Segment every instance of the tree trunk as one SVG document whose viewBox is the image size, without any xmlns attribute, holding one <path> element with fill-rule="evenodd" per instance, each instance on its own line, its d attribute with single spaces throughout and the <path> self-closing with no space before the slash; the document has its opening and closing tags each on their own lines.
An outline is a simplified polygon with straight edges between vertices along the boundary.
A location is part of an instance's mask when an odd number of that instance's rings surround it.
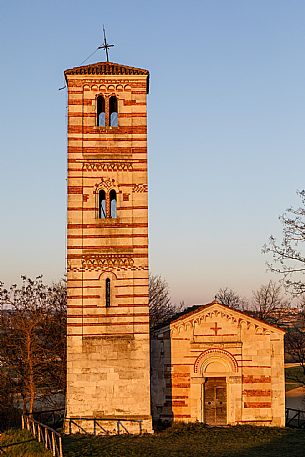
<svg viewBox="0 0 305 457">
<path fill-rule="evenodd" d="M 24 416 L 27 412 L 27 398 L 25 394 L 24 393 L 20 394 L 22 395 L 22 404 L 23 414 Z"/>
<path fill-rule="evenodd" d="M 32 349 L 31 332 L 28 332 L 26 336 L 27 359 L 28 365 L 28 381 L 30 398 L 29 399 L 29 413 L 32 417 L 34 404 L 36 393 L 34 377 L 33 362 Z"/>
</svg>

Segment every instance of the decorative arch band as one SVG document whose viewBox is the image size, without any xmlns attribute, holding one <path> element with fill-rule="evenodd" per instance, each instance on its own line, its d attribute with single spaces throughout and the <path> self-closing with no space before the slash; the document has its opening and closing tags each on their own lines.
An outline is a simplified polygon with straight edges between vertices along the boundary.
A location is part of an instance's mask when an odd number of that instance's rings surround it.
<svg viewBox="0 0 305 457">
<path fill-rule="evenodd" d="M 236 360 L 228 351 L 221 349 L 215 348 L 211 348 L 201 353 L 197 358 L 194 365 L 194 372 L 197 373 L 199 368 L 203 362 L 204 360 L 208 359 L 213 356 L 218 356 L 216 355 L 223 357 L 230 362 L 235 373 L 236 372 L 238 371 L 238 365 Z"/>
</svg>

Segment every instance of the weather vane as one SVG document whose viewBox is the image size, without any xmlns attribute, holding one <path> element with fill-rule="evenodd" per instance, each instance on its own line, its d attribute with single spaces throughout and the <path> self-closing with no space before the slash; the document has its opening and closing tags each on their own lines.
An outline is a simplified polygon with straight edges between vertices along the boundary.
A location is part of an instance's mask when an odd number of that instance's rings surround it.
<svg viewBox="0 0 305 457">
<path fill-rule="evenodd" d="M 107 43 L 105 29 L 103 24 L 104 43 L 97 48 L 99 49 L 104 49 L 106 53 L 106 58 L 108 63 L 109 62 L 109 58 L 108 51 L 109 48 L 115 46 L 111 44 L 109 44 Z"/>
</svg>

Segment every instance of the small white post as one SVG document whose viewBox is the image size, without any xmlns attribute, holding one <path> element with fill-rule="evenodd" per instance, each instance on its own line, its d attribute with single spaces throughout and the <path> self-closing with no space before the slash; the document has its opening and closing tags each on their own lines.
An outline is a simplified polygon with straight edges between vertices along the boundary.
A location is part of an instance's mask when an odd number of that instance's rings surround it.
<svg viewBox="0 0 305 457">
<path fill-rule="evenodd" d="M 53 457 L 56 457 L 56 449 L 55 440 L 55 436 L 54 432 L 51 432 L 52 444 L 52 453 Z"/>
<path fill-rule="evenodd" d="M 45 432 L 45 448 L 48 449 L 48 432 L 47 428 L 44 428 Z"/>
<path fill-rule="evenodd" d="M 62 439 L 60 435 L 59 437 L 59 457 L 63 457 L 62 446 Z"/>
</svg>

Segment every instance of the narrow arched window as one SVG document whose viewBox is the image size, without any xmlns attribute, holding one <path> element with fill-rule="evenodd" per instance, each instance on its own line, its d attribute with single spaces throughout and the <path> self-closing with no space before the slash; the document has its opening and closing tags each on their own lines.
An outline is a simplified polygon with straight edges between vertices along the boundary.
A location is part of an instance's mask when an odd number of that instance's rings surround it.
<svg viewBox="0 0 305 457">
<path fill-rule="evenodd" d="M 111 190 L 109 195 L 110 197 L 110 217 L 112 218 L 116 218 L 117 216 L 117 203 L 116 192 L 115 190 Z"/>
<path fill-rule="evenodd" d="M 118 125 L 118 104 L 117 99 L 115 96 L 111 96 L 109 100 L 109 125 L 115 127 L 119 126 Z"/>
<path fill-rule="evenodd" d="M 106 122 L 105 109 L 105 101 L 103 96 L 101 95 L 100 94 L 97 98 L 97 126 L 105 126 Z"/>
<path fill-rule="evenodd" d="M 111 288 L 110 279 L 108 278 L 106 278 L 105 285 L 105 297 L 106 307 L 110 307 L 111 303 Z"/>
<path fill-rule="evenodd" d="M 99 199 L 98 206 L 99 218 L 103 219 L 106 218 L 106 195 L 104 190 L 100 190 L 98 195 Z"/>
</svg>

